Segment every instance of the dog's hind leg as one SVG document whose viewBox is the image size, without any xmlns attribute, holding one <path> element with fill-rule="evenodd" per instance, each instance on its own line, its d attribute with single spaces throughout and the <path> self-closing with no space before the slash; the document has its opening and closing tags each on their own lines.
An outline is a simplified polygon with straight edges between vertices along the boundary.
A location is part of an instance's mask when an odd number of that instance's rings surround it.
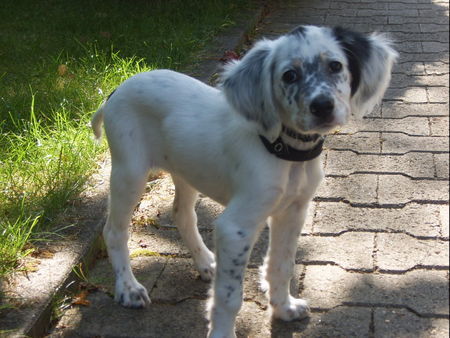
<svg viewBox="0 0 450 338">
<path fill-rule="evenodd" d="M 182 179 L 172 175 L 172 178 L 175 185 L 175 196 L 173 210 L 174 220 L 179 230 L 181 237 L 191 253 L 195 264 L 200 274 L 201 278 L 205 281 L 209 281 L 212 279 L 214 272 L 215 262 L 213 253 L 206 247 L 199 233 L 197 226 L 197 216 L 194 208 L 199 193 L 189 185 Z"/>
<path fill-rule="evenodd" d="M 148 175 L 148 171 L 144 165 L 140 165 L 135 161 L 126 161 L 114 162 L 114 155 L 113 157 L 110 186 L 109 215 L 103 233 L 107 248 L 109 257 L 114 270 L 116 279 L 115 294 L 115 300 L 120 304 L 126 307 L 137 308 L 141 308 L 151 302 L 146 289 L 137 281 L 132 272 L 130 264 L 129 253 L 127 245 L 129 235 L 128 230 L 134 208 L 138 202 L 144 190 Z"/>
</svg>

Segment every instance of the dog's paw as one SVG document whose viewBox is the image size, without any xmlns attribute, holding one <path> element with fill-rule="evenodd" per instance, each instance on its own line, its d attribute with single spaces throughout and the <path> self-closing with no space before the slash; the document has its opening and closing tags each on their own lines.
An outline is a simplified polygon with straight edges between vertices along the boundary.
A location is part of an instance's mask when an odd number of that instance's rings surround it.
<svg viewBox="0 0 450 338">
<path fill-rule="evenodd" d="M 146 288 L 136 281 L 134 282 L 126 281 L 116 283 L 115 301 L 124 307 L 138 309 L 143 308 L 147 305 L 151 303 L 151 301 L 148 295 Z"/>
<path fill-rule="evenodd" d="M 309 308 L 308 304 L 305 300 L 296 298 L 290 296 L 287 302 L 279 304 L 275 304 L 271 305 L 272 309 L 272 317 L 277 318 L 287 321 L 297 320 L 305 318 L 309 316 Z"/>
<path fill-rule="evenodd" d="M 214 255 L 212 252 L 208 252 L 201 256 L 202 257 L 197 260 L 197 268 L 200 274 L 201 279 L 206 282 L 210 282 L 213 278 L 215 273 L 215 265 L 216 267 Z"/>
</svg>

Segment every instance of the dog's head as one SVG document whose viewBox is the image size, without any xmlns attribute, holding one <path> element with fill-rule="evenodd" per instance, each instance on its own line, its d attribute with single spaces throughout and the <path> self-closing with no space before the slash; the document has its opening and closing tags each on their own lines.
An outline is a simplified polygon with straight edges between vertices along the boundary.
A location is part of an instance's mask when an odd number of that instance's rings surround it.
<svg viewBox="0 0 450 338">
<path fill-rule="evenodd" d="M 375 105 L 379 103 L 390 81 L 391 69 L 398 55 L 384 35 L 374 33 L 368 36 L 343 29 L 311 26 L 302 26 L 275 40 L 263 40 L 258 42 L 243 58 L 228 65 L 222 77 L 222 87 L 228 100 L 235 110 L 250 120 L 257 122 L 261 134 L 274 141 L 280 134 L 282 125 L 306 134 L 318 133 L 323 134 L 346 122 L 349 115 L 363 115 L 372 111 Z"/>
</svg>

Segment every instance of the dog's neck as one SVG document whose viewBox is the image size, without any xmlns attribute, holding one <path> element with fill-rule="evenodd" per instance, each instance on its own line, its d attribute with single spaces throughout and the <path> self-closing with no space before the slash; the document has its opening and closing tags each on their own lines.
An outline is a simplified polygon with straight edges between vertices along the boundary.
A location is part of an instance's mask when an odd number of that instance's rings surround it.
<svg viewBox="0 0 450 338">
<path fill-rule="evenodd" d="M 302 134 L 283 126 L 280 136 L 272 143 L 264 137 L 260 135 L 261 140 L 268 151 L 279 158 L 284 160 L 296 162 L 302 162 L 311 160 L 319 156 L 323 150 L 324 137 L 318 134 Z"/>
</svg>

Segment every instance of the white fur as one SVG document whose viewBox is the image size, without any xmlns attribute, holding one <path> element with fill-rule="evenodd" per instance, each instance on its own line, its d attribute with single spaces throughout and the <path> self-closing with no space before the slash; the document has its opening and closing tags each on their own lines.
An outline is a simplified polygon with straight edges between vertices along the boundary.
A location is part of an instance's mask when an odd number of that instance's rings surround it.
<svg viewBox="0 0 450 338">
<path fill-rule="evenodd" d="M 297 243 L 310 200 L 323 177 L 320 157 L 304 162 L 292 162 L 279 159 L 267 151 L 260 140 L 259 134 L 273 140 L 281 135 L 285 142 L 299 149 L 310 149 L 315 142 L 303 142 L 280 133 L 282 124 L 297 132 L 306 134 L 323 133 L 346 121 L 351 109 L 368 110 L 381 99 L 388 82 L 395 54 L 385 39 L 375 35 L 370 38 L 382 58 L 374 54 L 369 63 L 370 69 L 363 69 L 361 85 L 377 89 L 363 103 L 357 95 L 350 97 L 350 75 L 345 54 L 329 29 L 307 26 L 302 35 L 290 34 L 273 41 L 260 41 L 243 59 L 229 66 L 224 74 L 222 88 L 215 89 L 187 76 L 168 70 L 160 70 L 139 74 L 125 81 L 93 116 L 92 125 L 96 136 L 100 138 L 103 119 L 111 153 L 112 161 L 109 214 L 104 230 L 104 236 L 116 277 L 116 300 L 126 307 L 141 307 L 151 302 L 146 291 L 134 277 L 131 271 L 127 246 L 128 229 L 133 209 L 143 193 L 149 170 L 156 166 L 171 173 L 176 188 L 174 219 L 203 279 L 208 280 L 215 276 L 211 300 L 209 337 L 234 337 L 235 318 L 241 306 L 244 271 L 253 245 L 263 224 L 269 219 L 270 243 L 264 270 L 273 316 L 286 320 L 302 318 L 307 314 L 308 307 L 305 301 L 291 296 L 289 290 Z M 205 246 L 197 230 L 194 206 L 199 191 L 227 207 L 215 223 L 216 255 Z M 313 116 L 308 106 L 318 94 L 328 95 L 334 104 L 333 114 L 323 121 Z M 282 75 L 294 66 L 302 70 L 303 86 L 293 87 L 283 82 Z M 328 72 L 329 60 L 337 60 L 344 65 L 339 80 Z M 311 60 L 316 60 L 318 68 L 306 67 Z"/>
</svg>

